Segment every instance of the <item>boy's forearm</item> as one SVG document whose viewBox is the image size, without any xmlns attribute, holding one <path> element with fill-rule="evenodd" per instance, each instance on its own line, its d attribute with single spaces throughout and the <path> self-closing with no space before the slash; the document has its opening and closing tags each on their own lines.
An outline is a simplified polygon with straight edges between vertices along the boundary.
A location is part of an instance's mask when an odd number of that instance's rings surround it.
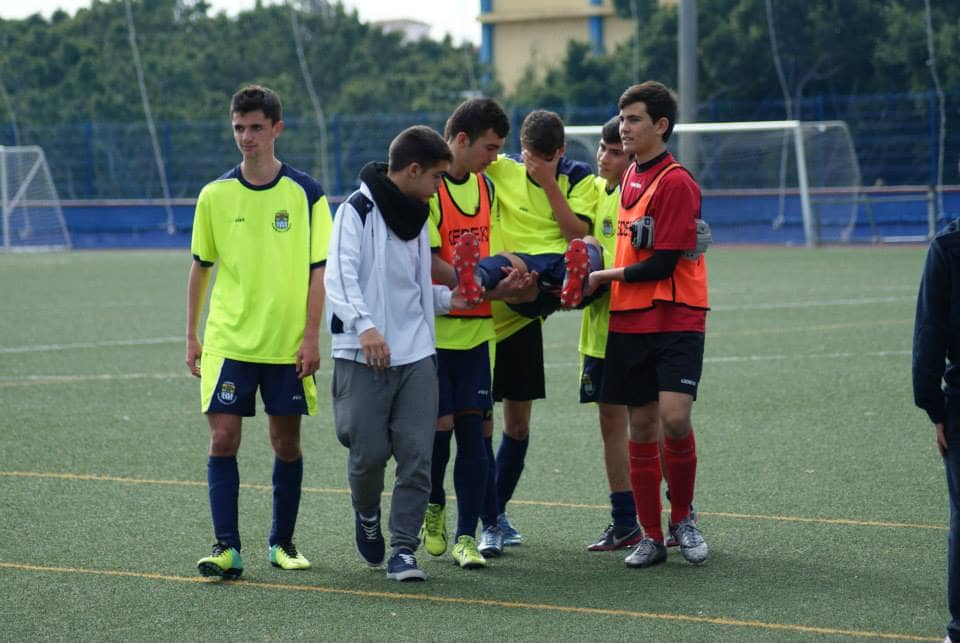
<svg viewBox="0 0 960 643">
<path fill-rule="evenodd" d="M 558 225 L 568 241 L 577 238 L 581 238 L 588 233 L 588 225 L 573 212 L 558 184 L 554 182 L 543 187 Z"/>
<path fill-rule="evenodd" d="M 209 268 L 203 266 L 195 260 L 191 266 L 188 281 L 187 308 L 187 316 L 186 337 L 190 339 L 198 337 L 199 322 L 209 279 Z"/>
<path fill-rule="evenodd" d="M 315 338 L 319 337 L 319 330 L 322 323 L 324 302 L 325 298 L 324 277 L 325 269 L 322 267 L 311 270 L 307 304 L 307 319 L 304 334 L 304 338 Z"/>
</svg>

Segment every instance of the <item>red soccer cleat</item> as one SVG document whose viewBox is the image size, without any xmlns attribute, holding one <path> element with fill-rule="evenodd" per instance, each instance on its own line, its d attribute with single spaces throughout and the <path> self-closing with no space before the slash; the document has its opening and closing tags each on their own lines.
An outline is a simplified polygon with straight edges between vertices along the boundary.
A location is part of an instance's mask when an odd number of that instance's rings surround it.
<svg viewBox="0 0 960 643">
<path fill-rule="evenodd" d="M 564 254 L 565 276 L 560 295 L 560 300 L 562 308 L 574 308 L 581 303 L 586 279 L 590 274 L 589 256 L 586 242 L 581 239 L 575 239 L 570 242 L 567 250 Z"/>
<path fill-rule="evenodd" d="M 453 264 L 458 276 L 458 285 L 461 295 L 469 304 L 477 304 L 482 301 L 483 289 L 477 281 L 475 275 L 475 269 L 480 259 L 480 242 L 474 234 L 468 232 L 461 235 L 454 246 L 453 253 Z"/>
</svg>

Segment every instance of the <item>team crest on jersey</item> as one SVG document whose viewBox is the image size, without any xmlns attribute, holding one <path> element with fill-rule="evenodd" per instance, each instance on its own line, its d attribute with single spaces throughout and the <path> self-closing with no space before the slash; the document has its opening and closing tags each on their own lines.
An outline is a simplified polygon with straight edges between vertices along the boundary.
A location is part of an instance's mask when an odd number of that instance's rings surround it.
<svg viewBox="0 0 960 643">
<path fill-rule="evenodd" d="M 220 391 L 217 396 L 218 400 L 225 405 L 231 405 L 237 400 L 236 391 L 236 387 L 234 383 L 229 381 L 225 381 L 221 383 Z"/>
<path fill-rule="evenodd" d="M 614 224 L 611 218 L 608 217 L 603 219 L 602 224 L 602 234 L 606 237 L 610 237 L 614 235 Z"/>
<path fill-rule="evenodd" d="M 280 211 L 275 214 L 273 225 L 274 229 L 279 232 L 287 232 L 290 228 L 289 215 L 287 211 Z"/>
<path fill-rule="evenodd" d="M 595 394 L 595 390 L 593 382 L 591 376 L 587 373 L 583 373 L 581 380 L 581 387 L 584 394 L 591 397 Z"/>
</svg>

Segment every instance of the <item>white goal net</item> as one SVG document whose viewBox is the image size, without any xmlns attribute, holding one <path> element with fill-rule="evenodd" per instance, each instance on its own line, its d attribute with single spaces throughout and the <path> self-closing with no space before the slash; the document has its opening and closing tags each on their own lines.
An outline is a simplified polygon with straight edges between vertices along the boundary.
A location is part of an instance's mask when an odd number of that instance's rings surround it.
<svg viewBox="0 0 960 643">
<path fill-rule="evenodd" d="M 825 243 L 846 243 L 854 240 L 862 190 L 859 164 L 847 126 L 841 121 L 760 121 L 754 122 L 677 124 L 668 143 L 670 149 L 695 177 L 703 190 L 703 216 L 710 224 L 718 241 L 799 243 L 810 245 Z M 566 130 L 568 157 L 593 160 L 602 126 L 568 126 Z M 676 150 L 683 150 L 690 158 L 680 158 Z"/>
<path fill-rule="evenodd" d="M 0 250 L 6 251 L 29 250 L 53 250 L 70 248 L 71 244 L 60 203 L 42 148 L 38 146 L 0 146 L 0 204 L 2 210 L 2 243 Z"/>
</svg>

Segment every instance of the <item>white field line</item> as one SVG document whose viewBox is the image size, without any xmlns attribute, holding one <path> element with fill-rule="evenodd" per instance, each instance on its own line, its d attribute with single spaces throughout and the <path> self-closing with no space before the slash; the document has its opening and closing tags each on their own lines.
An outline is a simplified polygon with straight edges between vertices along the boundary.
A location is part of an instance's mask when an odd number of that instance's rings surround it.
<svg viewBox="0 0 960 643">
<path fill-rule="evenodd" d="M 711 307 L 711 312 L 729 312 L 753 310 L 769 310 L 819 307 L 882 304 L 915 301 L 915 296 L 887 296 L 885 297 L 851 298 L 843 299 L 763 303 L 732 305 L 720 305 Z"/>
<path fill-rule="evenodd" d="M 165 380 L 190 378 L 190 374 L 185 371 L 181 373 L 147 373 L 101 374 L 43 375 L 0 376 L 0 388 L 44 384 L 54 384 L 96 382 L 109 382 L 145 379 Z M 782 354 L 705 357 L 703 363 L 739 363 L 809 359 L 841 359 L 871 357 L 882 358 L 908 356 L 912 352 L 908 350 L 897 350 L 893 351 L 874 351 L 862 353 L 843 352 L 808 354 Z M 579 362 L 546 362 L 544 368 L 579 368 Z"/>
<path fill-rule="evenodd" d="M 735 305 L 719 305 L 711 308 L 711 312 L 730 312 L 754 310 L 770 310 L 852 305 L 865 305 L 913 301 L 915 297 L 879 297 L 789 302 L 762 303 Z M 183 337 L 156 337 L 151 338 L 112 340 L 56 344 L 19 346 L 0 346 L 0 354 L 8 354 L 59 351 L 124 346 L 131 346 L 150 345 L 183 342 Z"/>
<path fill-rule="evenodd" d="M 0 346 L 0 354 L 7 354 L 56 351 L 124 346 L 134 346 L 176 343 L 184 342 L 184 337 L 156 337 L 152 338 L 112 340 L 90 342 L 83 342 L 59 344 L 37 345 L 10 347 Z"/>
<path fill-rule="evenodd" d="M 143 373 L 64 375 L 38 375 L 0 376 L 0 388 L 47 384 L 130 381 L 147 379 L 152 380 L 167 380 L 191 378 L 191 375 L 185 370 L 181 373 Z"/>
</svg>

